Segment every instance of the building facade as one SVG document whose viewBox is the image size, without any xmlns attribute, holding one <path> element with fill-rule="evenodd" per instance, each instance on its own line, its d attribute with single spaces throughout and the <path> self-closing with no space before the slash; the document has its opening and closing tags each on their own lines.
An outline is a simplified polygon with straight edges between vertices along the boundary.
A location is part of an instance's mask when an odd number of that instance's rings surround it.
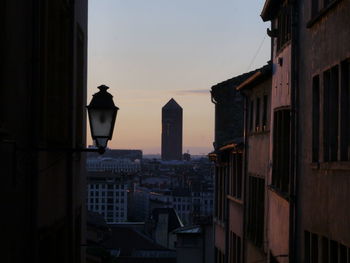
<svg viewBox="0 0 350 263">
<path fill-rule="evenodd" d="M 3 217 L 3 228 L 2 257 L 2 262 L 24 262 L 30 260 L 34 262 L 80 262 L 84 260 L 83 250 L 81 244 L 85 243 L 84 239 L 85 197 L 85 178 L 84 155 L 68 151 L 52 150 L 59 148 L 85 148 L 86 109 L 87 31 L 87 1 L 83 0 L 70 1 L 64 0 L 51 1 L 29 0 L 10 1 L 4 0 L 1 4 L 0 14 L 2 27 L 0 78 L 0 145 L 2 184 L 7 201 L 2 203 L 1 210 L 7 215 Z"/>
<path fill-rule="evenodd" d="M 161 150 L 162 160 L 182 160 L 182 141 L 183 135 L 182 137 L 183 131 L 183 111 L 180 105 L 172 98 L 162 109 L 162 131 Z"/>
<path fill-rule="evenodd" d="M 244 103 L 243 96 L 235 90 L 239 85 L 245 81 L 256 72 L 252 71 L 217 84 L 211 88 L 212 101 L 215 105 L 215 138 L 214 147 L 215 151 L 209 155 L 215 164 L 215 178 L 214 183 L 215 187 L 214 200 L 214 223 L 213 225 L 214 237 L 215 263 L 237 262 L 241 262 L 243 250 L 244 225 L 243 174 L 243 147 L 244 125 Z"/>
<path fill-rule="evenodd" d="M 261 16 L 264 21 L 271 21 L 271 29 L 267 32 L 271 38 L 271 56 L 273 70 L 272 77 L 271 100 L 271 118 L 270 146 L 269 157 L 271 165 L 267 179 L 267 195 L 269 214 L 267 220 L 267 238 L 269 245 L 269 254 L 270 260 L 274 260 L 278 262 L 290 262 L 293 253 L 291 245 L 293 237 L 294 220 L 295 204 L 294 200 L 295 192 L 294 178 L 295 174 L 295 144 L 291 142 L 295 139 L 295 105 L 294 101 L 295 91 L 295 84 L 293 72 L 294 60 L 295 56 L 294 52 L 295 30 L 292 30 L 292 25 L 295 18 L 295 9 L 291 1 L 270 1 L 266 1 L 262 11 Z"/>
<path fill-rule="evenodd" d="M 296 45 L 298 59 L 295 74 L 298 80 L 298 95 L 297 99 L 298 115 L 298 154 L 299 158 L 297 173 L 298 190 L 297 195 L 297 218 L 295 234 L 297 241 L 295 245 L 297 261 L 302 262 L 350 262 L 350 213 L 348 201 L 350 197 L 350 177 L 349 124 L 350 114 L 349 110 L 350 78 L 350 47 L 347 43 L 350 39 L 349 17 L 350 9 L 350 1 L 331 1 L 300 1 L 297 7 L 298 12 L 298 41 Z"/>
<path fill-rule="evenodd" d="M 245 209 L 244 216 L 245 225 L 244 234 L 244 262 L 260 262 L 268 259 L 268 241 L 267 237 L 268 231 L 267 224 L 270 216 L 269 211 L 267 193 L 268 186 L 267 181 L 269 169 L 270 123 L 271 80 L 272 70 L 272 66 L 269 62 L 269 64 L 259 69 L 249 78 L 236 88 L 244 95 L 244 124 L 245 135 L 244 144 L 244 167 L 243 172 Z"/>
<path fill-rule="evenodd" d="M 350 46 L 345 44 L 350 36 L 349 20 L 350 2 L 345 0 L 323 1 L 278 1 L 266 0 L 261 14 L 262 20 L 272 22 L 268 34 L 271 38 L 271 61 L 269 79 L 264 67 L 256 71 L 236 88 L 245 96 L 245 106 L 240 105 L 239 101 L 230 100 L 231 105 L 244 108 L 244 140 L 240 148 L 238 139 L 221 143 L 215 138 L 215 152 L 209 155 L 216 162 L 215 211 L 214 221 L 216 262 L 277 262 L 281 263 L 350 262 L 350 217 L 347 201 L 349 197 L 349 134 L 350 54 Z M 232 112 L 223 109 L 216 117 L 215 131 L 219 138 L 226 138 L 235 134 L 228 124 L 235 118 L 238 111 Z M 243 160 L 243 171 L 241 181 L 233 185 L 229 182 L 236 178 L 237 167 L 232 164 L 232 159 L 237 166 L 237 157 L 232 156 L 241 152 Z M 240 201 L 233 195 L 242 184 Z M 215 108 L 222 107 L 219 100 L 214 96 Z M 237 203 L 241 206 L 241 210 L 237 209 Z M 219 126 L 224 118 L 224 125 Z"/>
<path fill-rule="evenodd" d="M 87 207 L 89 211 L 96 212 L 102 215 L 107 223 L 112 223 L 123 222 L 127 221 L 128 203 L 128 198 L 127 193 L 128 187 L 124 180 L 119 176 L 113 173 L 101 172 L 88 172 L 87 197 Z"/>
</svg>

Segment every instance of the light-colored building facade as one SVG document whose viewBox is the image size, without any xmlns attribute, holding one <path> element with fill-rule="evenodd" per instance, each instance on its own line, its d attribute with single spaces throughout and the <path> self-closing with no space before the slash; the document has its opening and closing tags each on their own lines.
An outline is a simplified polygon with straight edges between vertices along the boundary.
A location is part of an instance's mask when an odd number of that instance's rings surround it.
<svg viewBox="0 0 350 263">
<path fill-rule="evenodd" d="M 127 220 L 127 211 L 128 207 L 127 196 L 127 191 L 126 189 L 127 185 L 121 184 L 111 184 L 97 183 L 93 184 L 91 182 L 88 186 L 89 191 L 87 202 L 87 206 L 89 211 L 97 212 L 103 215 L 107 223 L 123 222 Z"/>
<path fill-rule="evenodd" d="M 245 212 L 244 217 L 245 224 L 244 253 L 244 262 L 258 262 L 268 259 L 267 218 L 269 218 L 269 211 L 267 195 L 268 186 L 267 181 L 269 170 L 270 122 L 271 81 L 272 71 L 272 67 L 270 63 L 259 69 L 249 78 L 236 88 L 244 95 L 244 103 L 245 107 L 244 118 L 245 122 L 244 163 L 245 168 L 243 173 L 244 179 Z"/>
<path fill-rule="evenodd" d="M 294 177 L 294 172 L 293 167 L 295 161 L 294 146 L 291 139 L 295 138 L 295 117 L 292 107 L 292 102 L 295 95 L 295 81 L 293 81 L 294 75 L 292 75 L 293 59 L 294 52 L 292 44 L 295 36 L 292 30 L 294 9 L 291 1 L 271 1 L 269 0 L 265 2 L 261 16 L 264 21 L 271 21 L 271 29 L 268 34 L 272 37 L 271 55 L 272 65 L 272 75 L 270 129 L 270 149 L 269 151 L 270 167 L 267 178 L 267 185 L 269 186 L 267 192 L 268 207 L 269 211 L 267 218 L 267 237 L 269 249 L 269 258 L 281 263 L 290 262 L 290 258 L 291 252 L 290 248 L 291 232 L 294 223 L 293 216 L 293 211 L 294 205 L 292 196 L 295 196 Z"/>
<path fill-rule="evenodd" d="M 96 212 L 102 215 L 107 223 L 111 224 L 112 223 L 123 222 L 127 221 L 128 213 L 128 185 L 118 176 L 114 174 L 109 174 L 105 172 L 102 173 L 98 172 L 88 172 L 87 199 L 87 209 L 90 211 Z"/>
</svg>

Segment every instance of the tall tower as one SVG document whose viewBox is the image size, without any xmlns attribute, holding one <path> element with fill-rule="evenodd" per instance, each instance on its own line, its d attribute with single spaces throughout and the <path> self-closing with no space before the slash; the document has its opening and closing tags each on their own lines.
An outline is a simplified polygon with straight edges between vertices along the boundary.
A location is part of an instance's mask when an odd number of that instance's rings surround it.
<svg viewBox="0 0 350 263">
<path fill-rule="evenodd" d="M 172 98 L 162 109 L 162 149 L 161 153 L 162 157 L 162 160 L 182 160 L 182 130 L 183 114 L 183 110 L 181 106 Z"/>
</svg>

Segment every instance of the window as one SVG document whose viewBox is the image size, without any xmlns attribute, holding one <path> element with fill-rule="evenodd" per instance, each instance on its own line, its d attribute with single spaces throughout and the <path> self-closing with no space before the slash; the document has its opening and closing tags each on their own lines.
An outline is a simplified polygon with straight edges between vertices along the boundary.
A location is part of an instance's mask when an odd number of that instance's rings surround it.
<svg viewBox="0 0 350 263">
<path fill-rule="evenodd" d="M 349 121 L 350 109 L 350 60 L 348 59 L 327 70 L 321 75 L 324 79 L 320 80 L 320 76 L 315 76 L 313 79 L 313 91 L 312 114 L 312 162 L 322 161 L 326 162 L 345 161 L 350 161 L 350 125 Z M 323 95 L 323 104 L 320 103 L 320 96 Z M 321 117 L 323 121 L 322 127 L 320 127 Z M 321 86 L 322 82 L 323 92 L 320 93 Z M 319 134 L 323 135 L 322 142 Z M 319 128 L 323 128 L 322 132 Z M 319 148 L 322 144 L 323 148 Z"/>
<path fill-rule="evenodd" d="M 222 251 L 221 253 L 221 250 L 216 247 L 215 248 L 215 262 L 218 263 L 224 263 L 225 261 L 225 255 Z"/>
<path fill-rule="evenodd" d="M 267 122 L 268 106 L 268 97 L 269 96 L 265 95 L 263 97 L 263 108 L 262 125 L 262 129 L 265 130 L 267 129 Z"/>
<path fill-rule="evenodd" d="M 274 115 L 273 134 L 273 157 L 272 180 L 272 185 L 282 193 L 289 193 L 290 167 L 290 109 L 283 109 L 281 110 L 275 111 Z"/>
<path fill-rule="evenodd" d="M 284 46 L 291 38 L 291 10 L 287 3 L 286 5 L 282 7 L 277 19 L 277 24 L 278 22 L 277 29 L 277 35 L 278 33 L 277 40 L 277 50 L 279 50 L 284 47 Z"/>
<path fill-rule="evenodd" d="M 255 131 L 259 131 L 260 129 L 260 98 L 257 98 L 256 101 L 256 107 L 255 122 Z"/>
<path fill-rule="evenodd" d="M 330 240 L 330 245 L 329 243 L 330 248 L 330 252 L 329 259 L 330 262 L 338 262 L 338 245 L 339 245 L 336 241 L 332 240 Z"/>
<path fill-rule="evenodd" d="M 249 126 L 249 130 L 251 131 L 253 130 L 253 126 L 254 110 L 254 102 L 255 101 L 251 100 L 250 105 L 250 113 Z"/>
<path fill-rule="evenodd" d="M 338 108 L 339 96 L 339 74 L 338 65 L 329 70 L 325 71 L 323 75 L 324 89 L 324 103 L 323 116 L 324 120 L 323 127 L 324 162 L 333 161 L 337 161 L 338 147 L 338 122 L 339 112 Z"/>
<path fill-rule="evenodd" d="M 227 152 L 224 152 L 219 156 L 221 160 L 220 161 L 220 166 L 216 166 L 215 181 L 215 192 L 216 200 L 215 215 L 217 219 L 222 220 L 224 219 L 227 211 L 225 209 L 227 201 L 228 182 L 229 168 L 228 161 L 229 163 L 229 152 L 225 151 Z M 194 206 L 194 210 L 196 209 Z"/>
<path fill-rule="evenodd" d="M 311 0 L 311 6 L 312 4 L 311 11 L 311 16 L 314 17 L 318 14 L 319 10 L 319 0 Z"/>
<path fill-rule="evenodd" d="M 240 237 L 234 233 L 235 232 L 230 231 L 229 238 L 229 262 L 232 263 L 240 263 L 241 261 L 241 237 Z"/>
<path fill-rule="evenodd" d="M 345 262 L 350 262 L 350 248 L 334 240 L 330 240 L 329 238 L 325 237 L 321 237 L 316 234 L 306 231 L 304 233 L 304 263 L 323 263 L 342 262 L 347 263 Z"/>
<path fill-rule="evenodd" d="M 304 236 L 304 253 L 305 263 L 316 263 L 320 262 L 318 260 L 319 247 L 318 242 L 318 235 L 305 231 Z"/>
<path fill-rule="evenodd" d="M 263 243 L 264 225 L 264 217 L 265 183 L 265 179 L 252 176 L 248 176 L 248 216 L 247 235 L 250 240 L 258 247 L 262 247 Z"/>
<path fill-rule="evenodd" d="M 320 124 L 319 122 L 320 118 L 320 104 L 319 77 L 318 75 L 313 78 L 313 88 L 312 93 L 313 91 L 312 110 L 312 162 L 318 162 L 319 160 L 319 140 L 320 132 L 319 134 Z"/>
<path fill-rule="evenodd" d="M 350 60 L 346 60 L 341 63 L 341 92 L 340 111 L 341 109 L 340 116 L 340 161 L 346 161 L 350 160 L 350 151 L 349 153 L 350 147 L 350 126 L 349 122 L 350 110 L 349 111 L 350 103 Z"/>
<path fill-rule="evenodd" d="M 242 157 L 243 153 L 238 151 L 230 154 L 229 167 L 229 194 L 233 197 L 240 199 L 242 198 L 242 171 L 243 161 Z"/>
<path fill-rule="evenodd" d="M 270 263 L 278 263 L 278 262 L 275 256 L 270 252 Z"/>
<path fill-rule="evenodd" d="M 326 237 L 322 237 L 322 263 L 328 263 L 329 259 L 329 241 Z"/>
</svg>

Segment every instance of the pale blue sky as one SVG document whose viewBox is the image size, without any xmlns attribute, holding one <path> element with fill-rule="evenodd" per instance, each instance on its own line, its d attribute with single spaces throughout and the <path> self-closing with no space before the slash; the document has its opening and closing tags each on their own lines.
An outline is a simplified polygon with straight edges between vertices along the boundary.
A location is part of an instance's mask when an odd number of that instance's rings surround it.
<svg viewBox="0 0 350 263">
<path fill-rule="evenodd" d="M 114 95 L 116 103 L 120 108 L 117 119 L 113 140 L 108 144 L 113 148 L 136 148 L 144 150 L 144 153 L 160 153 L 161 108 L 172 96 L 184 109 L 184 150 L 194 154 L 206 153 L 212 149 L 214 130 L 214 106 L 210 100 L 210 86 L 265 64 L 270 59 L 270 38 L 265 35 L 269 24 L 261 21 L 260 14 L 264 0 L 108 0 L 89 0 L 89 58 L 88 76 L 89 100 L 98 85 L 105 84 L 111 87 L 110 92 Z M 249 69 L 249 65 L 263 40 L 263 46 Z"/>
</svg>

